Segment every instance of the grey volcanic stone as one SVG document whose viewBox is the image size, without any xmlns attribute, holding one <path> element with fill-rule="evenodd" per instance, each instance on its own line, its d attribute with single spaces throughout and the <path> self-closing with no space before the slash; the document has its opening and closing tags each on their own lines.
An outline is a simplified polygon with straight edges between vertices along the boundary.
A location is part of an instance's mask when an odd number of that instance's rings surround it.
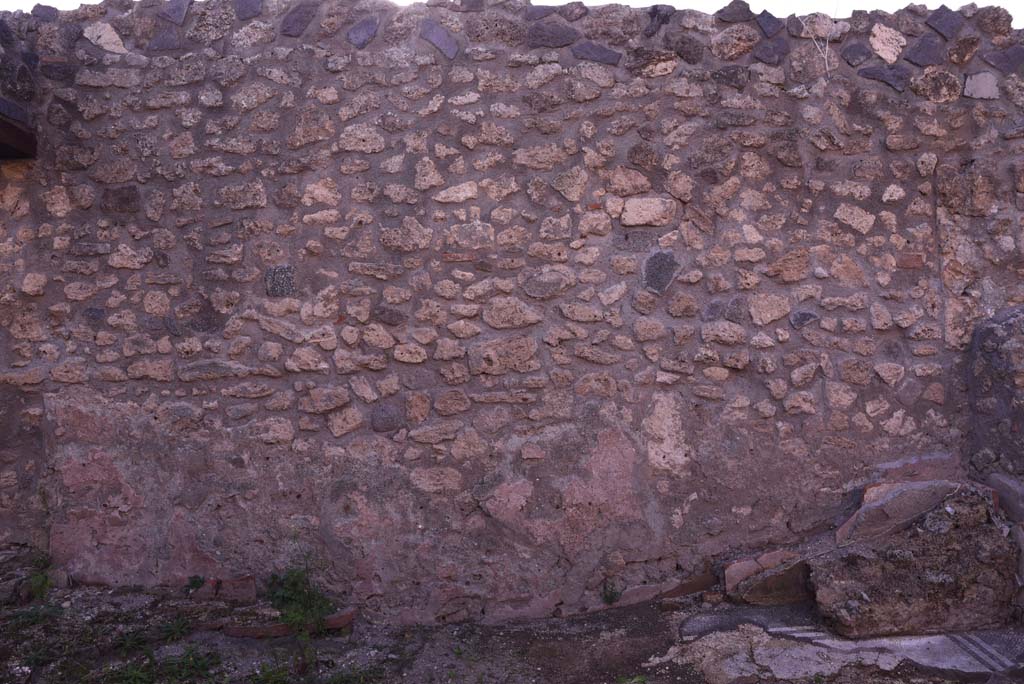
<svg viewBox="0 0 1024 684">
<path fill-rule="evenodd" d="M 168 0 L 161 11 L 159 12 L 158 17 L 163 18 L 180 26 L 184 21 L 190 7 L 192 0 Z"/>
<path fill-rule="evenodd" d="M 0 97 L 0 115 L 18 122 L 25 124 L 30 124 L 30 115 L 23 107 L 4 97 Z"/>
<path fill-rule="evenodd" d="M 400 429 L 405 426 L 405 413 L 402 407 L 393 402 L 379 403 L 372 411 L 370 419 L 371 428 L 377 432 L 392 432 Z"/>
<path fill-rule="evenodd" d="M 653 254 L 645 260 L 643 275 L 643 283 L 645 287 L 662 295 L 671 284 L 680 266 L 673 253 L 666 251 L 660 251 Z"/>
<path fill-rule="evenodd" d="M 577 40 L 581 35 L 579 31 L 574 28 L 557 21 L 532 24 L 527 31 L 527 45 L 531 48 L 556 48 L 568 46 Z"/>
<path fill-rule="evenodd" d="M 714 71 L 711 75 L 713 80 L 717 83 L 725 84 L 738 90 L 742 90 L 746 86 L 749 81 L 749 71 L 748 67 L 740 65 L 730 65 Z"/>
<path fill-rule="evenodd" d="M 909 83 L 910 77 L 910 73 L 908 69 L 900 65 L 887 65 L 885 66 L 879 66 L 863 68 L 858 71 L 859 75 L 865 78 L 882 82 L 891 87 L 899 92 L 903 92 Z"/>
<path fill-rule="evenodd" d="M 573 22 L 585 16 L 589 13 L 589 8 L 584 4 L 578 0 L 558 7 L 557 13 L 567 21 Z"/>
<path fill-rule="evenodd" d="M 988 52 L 982 55 L 982 59 L 992 66 L 1007 74 L 1013 73 L 1017 73 L 1022 65 L 1024 65 L 1024 46 L 1019 45 L 1016 45 L 1000 50 Z"/>
<path fill-rule="evenodd" d="M 266 270 L 264 276 L 266 292 L 269 297 L 283 297 L 292 295 L 295 291 L 295 270 L 294 266 L 288 265 L 270 267 Z"/>
<path fill-rule="evenodd" d="M 817 313 L 809 311 L 795 311 L 789 315 L 789 322 L 794 328 L 799 329 L 807 325 L 820 319 L 820 317 Z"/>
<path fill-rule="evenodd" d="M 715 17 L 722 21 L 730 23 L 737 23 L 749 21 L 755 17 L 750 8 L 748 3 L 743 0 L 733 0 L 729 4 L 715 13 Z"/>
<path fill-rule="evenodd" d="M 525 13 L 525 19 L 528 21 L 535 21 L 543 19 L 555 13 L 559 9 L 555 6 L 547 5 L 541 5 L 537 6 L 532 6 L 528 7 Z"/>
<path fill-rule="evenodd" d="M 65 62 L 60 62 L 52 63 L 48 62 L 42 64 L 40 68 L 40 73 L 46 78 L 54 81 L 65 82 L 71 82 L 74 78 L 78 70 L 77 65 L 72 64 Z"/>
<path fill-rule="evenodd" d="M 773 66 L 777 66 L 781 61 L 783 57 L 789 53 L 790 49 L 790 43 L 786 36 L 779 36 L 773 39 L 761 41 L 755 48 L 753 52 L 754 58 L 766 64 Z"/>
<path fill-rule="evenodd" d="M 101 208 L 107 211 L 118 213 L 135 213 L 139 211 L 141 204 L 140 194 L 138 188 L 134 186 L 105 189 L 101 199 Z"/>
<path fill-rule="evenodd" d="M 956 37 L 962 28 L 965 20 L 961 14 L 942 5 L 929 16 L 925 23 L 948 40 Z"/>
<path fill-rule="evenodd" d="M 650 21 L 647 27 L 646 26 L 642 34 L 647 37 L 652 37 L 667 23 L 676 10 L 674 7 L 667 5 L 654 5 L 648 9 L 648 14 Z"/>
<path fill-rule="evenodd" d="M 456 41 L 446 29 L 434 20 L 430 19 L 424 19 L 420 26 L 420 37 L 433 45 L 439 51 L 449 59 L 454 59 L 458 53 L 459 47 Z"/>
<path fill-rule="evenodd" d="M 376 35 L 379 25 L 379 17 L 372 16 L 362 19 L 350 28 L 346 35 L 347 41 L 359 49 L 365 48 L 373 39 Z"/>
<path fill-rule="evenodd" d="M 920 67 L 935 65 L 940 65 L 945 63 L 947 58 L 945 48 L 940 38 L 933 34 L 925 34 L 912 45 L 908 50 L 903 53 L 903 58 L 908 61 Z"/>
<path fill-rule="evenodd" d="M 673 31 L 666 34 L 664 40 L 664 45 L 675 52 L 685 62 L 692 65 L 702 62 L 705 46 L 698 39 L 682 31 Z"/>
<path fill-rule="evenodd" d="M 766 10 L 758 14 L 755 19 L 758 25 L 767 38 L 772 38 L 785 28 L 785 23 Z"/>
<path fill-rule="evenodd" d="M 304 32 L 316 14 L 318 8 L 316 4 L 310 3 L 304 3 L 296 6 L 286 14 L 281 24 L 280 34 L 285 36 L 292 37 L 298 37 Z"/>
<path fill-rule="evenodd" d="M 872 56 L 872 52 L 867 46 L 862 43 L 851 43 L 842 50 L 841 55 L 846 62 L 851 66 L 856 67 L 868 60 Z"/>
<path fill-rule="evenodd" d="M 59 10 L 54 7 L 46 5 L 36 4 L 31 11 L 31 15 L 45 22 L 51 22 L 56 21 L 59 17 Z"/>
<path fill-rule="evenodd" d="M 457 6 L 452 7 L 452 11 L 463 12 L 479 12 L 485 10 L 484 0 L 461 0 Z"/>
<path fill-rule="evenodd" d="M 237 20 L 244 21 L 259 16 L 262 11 L 262 0 L 234 0 L 234 8 Z"/>
<path fill-rule="evenodd" d="M 589 41 L 585 41 L 572 46 L 571 51 L 574 57 L 578 59 L 596 62 L 615 66 L 618 65 L 622 57 L 622 53 L 616 51 L 596 43 Z"/>
<path fill-rule="evenodd" d="M 963 94 L 966 97 L 976 99 L 999 99 L 999 90 L 997 78 L 992 72 L 985 71 L 974 74 L 968 75 L 966 79 Z"/>
<path fill-rule="evenodd" d="M 169 51 L 181 49 L 182 45 L 178 30 L 175 26 L 168 24 L 164 24 L 162 28 L 157 31 L 147 45 L 147 49 L 153 51 Z"/>
<path fill-rule="evenodd" d="M 401 311 L 392 307 L 384 305 L 378 305 L 372 311 L 372 315 L 374 319 L 390 326 L 395 326 L 404 324 L 408 319 L 408 315 Z"/>
</svg>

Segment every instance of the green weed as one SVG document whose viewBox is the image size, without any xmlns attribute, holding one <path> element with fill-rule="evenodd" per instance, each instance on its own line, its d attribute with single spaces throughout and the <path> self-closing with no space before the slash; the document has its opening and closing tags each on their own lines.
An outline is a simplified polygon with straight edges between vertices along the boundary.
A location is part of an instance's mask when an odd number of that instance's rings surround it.
<svg viewBox="0 0 1024 684">
<path fill-rule="evenodd" d="M 602 584 L 601 593 L 602 601 L 607 605 L 612 605 L 618 601 L 622 594 L 622 590 L 617 587 L 613 581 L 606 578 Z"/>
<path fill-rule="evenodd" d="M 51 564 L 50 558 L 44 554 L 36 554 L 32 561 L 33 570 L 28 577 L 28 593 L 31 601 L 38 601 L 45 598 L 52 586 L 52 582 L 49 575 L 49 571 Z"/>
<path fill-rule="evenodd" d="M 191 631 L 191 623 L 189 619 L 183 616 L 176 616 L 173 620 L 163 623 L 160 627 L 160 638 L 167 641 L 176 641 L 181 639 L 188 635 Z"/>
<path fill-rule="evenodd" d="M 293 568 L 288 570 L 282 575 L 273 574 L 269 582 L 267 596 L 273 606 L 281 612 L 282 620 L 301 635 L 312 635 L 323 631 L 325 618 L 332 612 L 333 607 L 330 601 L 311 581 L 306 569 Z"/>
</svg>

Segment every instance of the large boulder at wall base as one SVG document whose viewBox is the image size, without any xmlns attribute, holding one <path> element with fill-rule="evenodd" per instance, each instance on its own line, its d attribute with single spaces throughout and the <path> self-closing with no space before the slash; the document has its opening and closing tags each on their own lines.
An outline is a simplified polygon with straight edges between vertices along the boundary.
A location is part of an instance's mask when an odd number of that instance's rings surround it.
<svg viewBox="0 0 1024 684">
<path fill-rule="evenodd" d="M 990 491 L 964 484 L 905 528 L 882 538 L 838 547 L 836 551 L 809 559 L 811 583 L 819 611 L 837 632 L 851 639 L 896 634 L 946 633 L 999 626 L 1013 621 L 1018 553 L 1017 545 L 1005 532 L 1007 528 L 996 519 Z"/>
</svg>

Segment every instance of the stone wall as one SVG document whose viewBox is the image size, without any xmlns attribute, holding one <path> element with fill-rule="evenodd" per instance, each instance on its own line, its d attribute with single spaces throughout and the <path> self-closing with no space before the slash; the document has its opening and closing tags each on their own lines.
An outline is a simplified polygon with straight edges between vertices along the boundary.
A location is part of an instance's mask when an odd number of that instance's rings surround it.
<svg viewBox="0 0 1024 684">
<path fill-rule="evenodd" d="M 111 0 L 75 11 L 2 14 L 2 95 L 37 116 L 39 158 L 0 166 L 0 540 L 45 543 L 58 566 L 79 582 L 172 586 L 195 574 L 228 580 L 309 562 L 324 585 L 377 619 L 413 622 L 566 614 L 657 595 L 756 548 L 794 544 L 830 529 L 856 506 L 862 488 L 897 463 L 973 456 L 964 355 L 976 322 L 1024 299 L 1021 259 L 1024 40 L 999 8 L 858 13 L 848 20 L 777 18 L 735 2 L 718 13 L 472 0 L 399 8 L 378 0 L 288 3 L 277 0 Z"/>
</svg>

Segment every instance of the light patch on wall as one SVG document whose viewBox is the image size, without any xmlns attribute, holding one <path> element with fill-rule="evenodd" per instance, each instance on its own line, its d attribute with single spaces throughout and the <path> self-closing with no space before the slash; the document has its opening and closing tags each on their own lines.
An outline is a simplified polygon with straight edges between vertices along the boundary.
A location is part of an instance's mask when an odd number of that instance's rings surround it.
<svg viewBox="0 0 1024 684">
<path fill-rule="evenodd" d="M 850 16 L 854 10 L 878 10 L 894 12 L 907 6 L 908 0 L 771 0 L 767 2 L 753 2 L 749 4 L 755 12 L 766 10 L 780 17 L 796 14 L 802 15 L 824 11 L 834 18 L 845 18 Z M 634 7 L 648 7 L 654 4 L 670 4 L 680 9 L 693 9 L 708 13 L 714 13 L 726 4 L 729 0 L 691 0 L 684 2 L 666 2 L 656 3 L 649 0 L 619 0 L 618 4 Z M 0 10 L 12 11 L 17 10 L 29 11 L 36 4 L 36 0 L 0 0 Z M 63 10 L 76 9 L 82 4 L 81 0 L 46 0 L 41 3 Z M 1013 2 L 1000 5 L 1011 11 L 1017 10 L 1013 23 L 1014 28 L 1024 28 L 1024 13 Z M 589 6 L 598 6 L 612 3 L 595 0 L 584 0 L 583 4 Z M 935 9 L 943 3 L 932 1 L 925 4 L 931 9 Z M 416 3 L 391 0 L 402 7 Z M 536 2 L 535 5 L 560 4 L 565 3 Z M 955 1 L 948 4 L 954 9 L 959 5 Z M 978 6 L 1001 3 L 990 3 L 981 1 Z"/>
</svg>

